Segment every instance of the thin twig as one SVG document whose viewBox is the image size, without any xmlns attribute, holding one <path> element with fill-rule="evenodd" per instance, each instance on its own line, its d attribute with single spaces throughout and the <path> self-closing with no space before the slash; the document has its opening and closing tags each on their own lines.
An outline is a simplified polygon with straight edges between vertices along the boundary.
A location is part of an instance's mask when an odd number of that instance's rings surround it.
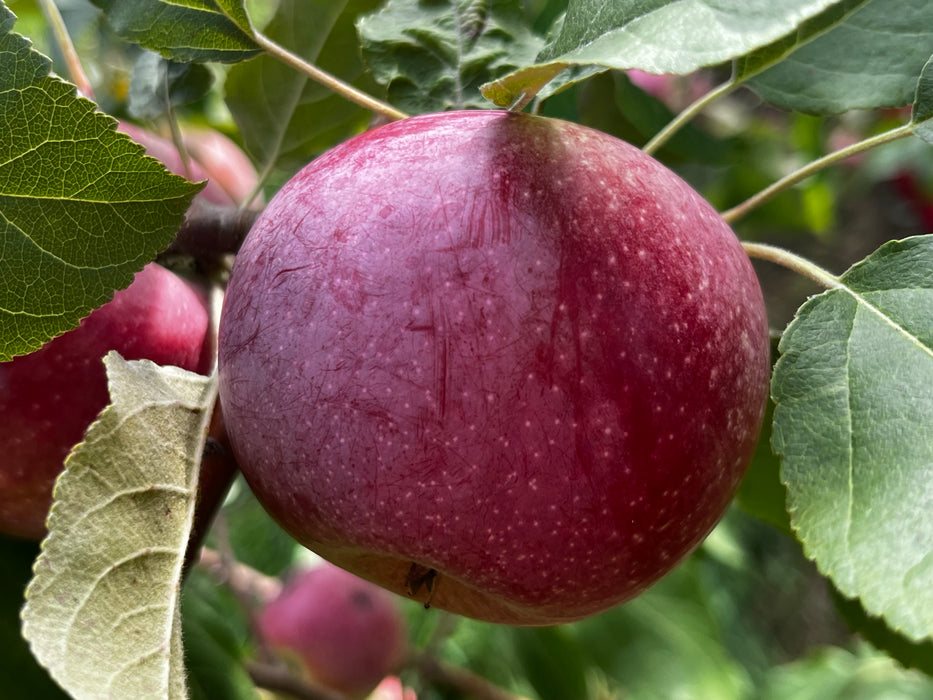
<svg viewBox="0 0 933 700">
<path fill-rule="evenodd" d="M 247 671 L 256 686 L 277 693 L 284 693 L 298 700 L 345 700 L 344 696 L 334 694 L 326 690 L 312 686 L 293 673 L 289 669 L 278 664 L 259 663 L 248 661 L 244 663 Z"/>
<path fill-rule="evenodd" d="M 479 700 L 528 700 L 528 699 L 510 692 L 480 676 L 466 669 L 443 663 L 428 655 L 421 655 L 414 660 L 414 667 L 423 678 L 437 684 L 455 689 L 464 695 Z"/>
<path fill-rule="evenodd" d="M 255 32 L 252 39 L 270 55 L 282 61 L 312 79 L 360 106 L 371 111 L 385 116 L 392 120 L 405 119 L 408 115 L 386 103 L 375 98 L 332 75 L 309 63 L 286 49 L 259 32 Z"/>
<path fill-rule="evenodd" d="M 650 155 L 655 153 L 659 148 L 669 141 L 672 137 L 701 111 L 710 104 L 733 91 L 740 84 L 731 79 L 703 95 L 688 106 L 642 147 L 642 150 Z"/>
<path fill-rule="evenodd" d="M 246 596 L 261 603 L 269 602 L 278 596 L 282 588 L 282 583 L 276 578 L 268 576 L 240 562 L 229 562 L 222 559 L 220 553 L 207 547 L 201 547 L 198 566 L 206 571 L 217 581 L 242 592 Z"/>
<path fill-rule="evenodd" d="M 81 63 L 63 19 L 53 0 L 40 0 L 41 8 L 53 32 L 57 44 L 62 54 L 72 81 L 76 86 L 81 95 L 89 99 L 94 99 L 93 89 Z"/>
<path fill-rule="evenodd" d="M 736 206 L 722 213 L 722 218 L 731 224 L 747 214 L 752 210 L 787 189 L 825 168 L 852 156 L 870 149 L 911 135 L 915 129 L 912 123 L 907 124 L 866 139 L 833 152 L 814 161 L 787 175 Z"/>
</svg>

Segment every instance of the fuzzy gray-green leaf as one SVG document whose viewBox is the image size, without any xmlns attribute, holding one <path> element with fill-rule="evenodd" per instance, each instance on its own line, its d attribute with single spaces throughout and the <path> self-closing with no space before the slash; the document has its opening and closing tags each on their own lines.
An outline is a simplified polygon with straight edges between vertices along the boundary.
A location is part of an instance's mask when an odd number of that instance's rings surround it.
<svg viewBox="0 0 933 700">
<path fill-rule="evenodd" d="M 171 367 L 163 369 L 146 360 L 128 362 L 112 351 L 106 359 L 112 401 L 66 461 L 66 469 L 56 484 L 48 534 L 27 592 L 22 631 L 36 657 L 75 700 L 106 698 L 155 698 L 182 699 L 186 697 L 179 611 L 180 577 L 195 507 L 198 469 L 214 400 L 216 380 Z"/>
</svg>

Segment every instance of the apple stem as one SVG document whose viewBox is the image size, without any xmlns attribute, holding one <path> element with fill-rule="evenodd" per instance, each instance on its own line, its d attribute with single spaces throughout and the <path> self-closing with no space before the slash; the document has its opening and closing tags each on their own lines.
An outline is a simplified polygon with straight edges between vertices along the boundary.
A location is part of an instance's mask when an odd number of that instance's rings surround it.
<svg viewBox="0 0 933 700">
<path fill-rule="evenodd" d="M 844 287 L 839 277 L 820 267 L 808 260 L 785 249 L 765 244 L 743 241 L 742 246 L 750 257 L 768 261 L 780 265 L 812 280 L 827 289 L 835 289 Z"/>
<path fill-rule="evenodd" d="M 747 214 L 752 210 L 780 193 L 821 170 L 857 154 L 913 134 L 914 130 L 914 123 L 909 123 L 850 145 L 821 157 L 780 179 L 738 205 L 722 213 L 723 220 L 731 224 Z"/>
<path fill-rule="evenodd" d="M 645 153 L 652 155 L 700 112 L 710 104 L 734 90 L 739 84 L 735 79 L 730 80 L 716 87 L 700 97 L 688 106 L 641 148 Z"/>
<path fill-rule="evenodd" d="M 61 14 L 53 0 L 39 0 L 42 11 L 51 28 L 57 44 L 62 54 L 69 73 L 80 94 L 89 99 L 94 99 L 93 88 L 84 70 Z"/>
<path fill-rule="evenodd" d="M 375 98 L 313 65 L 271 40 L 260 32 L 255 32 L 252 37 L 267 53 L 299 71 L 311 79 L 321 84 L 358 105 L 373 112 L 384 116 L 391 120 L 405 119 L 408 115 L 386 103 Z"/>
</svg>

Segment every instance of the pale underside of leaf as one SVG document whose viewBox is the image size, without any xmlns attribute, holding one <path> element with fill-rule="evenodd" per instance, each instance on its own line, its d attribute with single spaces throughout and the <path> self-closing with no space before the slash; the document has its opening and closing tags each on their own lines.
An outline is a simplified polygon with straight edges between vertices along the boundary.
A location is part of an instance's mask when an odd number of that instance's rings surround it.
<svg viewBox="0 0 933 700">
<path fill-rule="evenodd" d="M 215 380 L 174 368 L 161 368 L 146 360 L 128 362 L 112 351 L 106 359 L 112 402 L 88 431 L 85 441 L 74 449 L 55 488 L 55 501 L 49 519 L 49 528 L 23 610 L 23 632 L 35 655 L 61 686 L 75 698 L 182 698 L 186 696 L 180 631 L 179 602 L 181 570 L 193 516 L 199 463 L 215 396 Z"/>
<path fill-rule="evenodd" d="M 537 56 L 536 63 L 483 86 L 483 95 L 501 105 L 509 104 L 521 93 L 536 95 L 544 86 L 541 80 L 567 66 L 598 66 L 620 70 L 637 69 L 653 73 L 688 74 L 702 67 L 716 65 L 763 49 L 776 42 L 786 44 L 804 40 L 798 34 L 801 26 L 829 8 L 842 3 L 838 0 L 788 0 L 778 3 L 762 0 L 751 2 L 740 0 L 656 0 L 646 3 L 604 3 L 597 0 L 581 0 L 571 3 L 557 37 Z"/>
<path fill-rule="evenodd" d="M 792 523 L 808 554 L 846 596 L 859 598 L 869 613 L 883 617 L 889 625 L 915 640 L 933 636 L 933 459 L 933 237 L 925 236 L 887 244 L 842 277 L 843 287 L 816 297 L 803 306 L 781 342 L 782 356 L 774 371 L 773 392 L 776 403 L 773 446 L 782 457 L 782 478 L 787 486 Z"/>
</svg>

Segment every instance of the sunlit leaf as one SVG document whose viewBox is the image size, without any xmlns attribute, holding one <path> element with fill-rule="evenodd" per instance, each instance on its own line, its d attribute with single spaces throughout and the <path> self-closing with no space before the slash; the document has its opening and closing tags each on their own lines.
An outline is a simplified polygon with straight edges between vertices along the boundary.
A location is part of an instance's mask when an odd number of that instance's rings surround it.
<svg viewBox="0 0 933 700">
<path fill-rule="evenodd" d="M 842 286 L 813 298 L 803 305 L 782 338 L 772 388 L 775 403 L 773 447 L 782 456 L 782 479 L 786 483 L 792 524 L 807 553 L 845 596 L 858 598 L 869 614 L 883 617 L 889 626 L 916 640 L 933 637 L 933 454 L 933 235 L 890 242 L 842 275 Z"/>
<path fill-rule="evenodd" d="M 599 0 L 571 0 L 559 32 L 538 56 L 534 64 L 483 86 L 483 94 L 498 105 L 507 105 L 523 93 L 533 95 L 565 68 L 572 66 L 597 66 L 622 70 L 635 68 L 654 73 L 688 74 L 702 67 L 719 64 L 764 49 L 778 41 L 785 47 L 798 41 L 801 27 L 821 13 L 846 0 L 754 0 L 665 0 L 606 2 Z"/>
<path fill-rule="evenodd" d="M 186 0 L 182 2 L 167 0 L 91 0 L 105 12 L 112 27 L 122 37 L 177 61 L 204 61 L 237 62 L 256 55 L 261 51 L 252 38 L 252 29 L 242 0 Z"/>
<path fill-rule="evenodd" d="M 215 380 L 175 368 L 161 368 L 148 361 L 127 362 L 114 352 L 105 357 L 112 401 L 66 461 L 66 469 L 57 483 L 47 536 L 26 596 L 23 632 L 37 658 L 73 698 L 182 698 L 186 696 L 179 611 L 180 579 L 184 555 L 193 517 L 198 468 L 215 395 Z"/>
<path fill-rule="evenodd" d="M 128 286 L 137 272 L 169 243 L 198 187 L 168 173 L 159 162 L 144 156 L 143 149 L 115 130 L 116 120 L 96 111 L 93 102 L 77 97 L 73 86 L 49 75 L 50 60 L 33 50 L 27 40 L 12 31 L 14 16 L 0 3 L 0 124 L 4 124 L 0 144 L 0 295 L 0 361 L 35 350 L 46 341 L 76 326 L 81 318 L 110 299 L 115 289 Z"/>
</svg>

